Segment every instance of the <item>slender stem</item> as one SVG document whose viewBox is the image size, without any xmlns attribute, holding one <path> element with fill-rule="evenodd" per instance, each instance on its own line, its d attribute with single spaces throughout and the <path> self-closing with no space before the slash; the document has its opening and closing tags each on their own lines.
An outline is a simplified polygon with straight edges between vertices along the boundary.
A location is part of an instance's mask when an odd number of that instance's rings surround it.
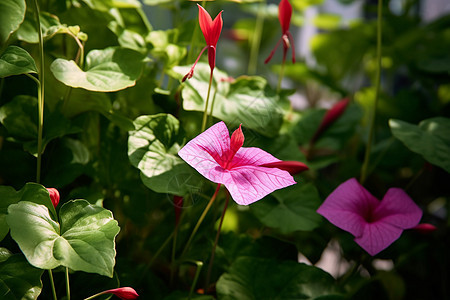
<svg viewBox="0 0 450 300">
<path fill-rule="evenodd" d="M 255 31 L 253 35 L 252 36 L 252 41 L 251 45 L 249 62 L 248 67 L 248 74 L 251 75 L 255 74 L 257 66 L 257 60 L 259 55 L 259 51 L 262 33 L 264 20 L 264 7 L 266 3 L 265 4 L 266 0 L 260 2 L 256 18 Z"/>
<path fill-rule="evenodd" d="M 198 280 L 201 270 L 203 266 L 203 262 L 199 261 L 195 261 L 192 263 L 195 263 L 197 267 L 193 282 L 189 293 L 188 298 L 190 300 L 195 289 L 196 284 Z"/>
<path fill-rule="evenodd" d="M 208 124 L 211 124 L 212 122 L 213 114 L 213 110 L 216 98 L 217 92 L 217 87 L 215 87 L 215 89 L 212 99 L 211 108 L 209 113 Z"/>
<path fill-rule="evenodd" d="M 277 89 L 277 93 L 279 93 L 281 89 L 281 84 L 284 76 L 285 66 L 285 59 L 283 59 L 283 63 L 282 61 L 279 77 L 278 80 Z"/>
<path fill-rule="evenodd" d="M 205 217 L 207 213 L 211 207 L 216 198 L 218 193 L 221 186 L 220 182 L 217 186 L 217 187 L 214 194 L 211 198 L 205 209 L 196 224 L 187 242 L 181 255 L 181 256 L 185 256 L 184 255 L 188 249 L 192 240 L 196 233 L 198 229 Z"/>
<path fill-rule="evenodd" d="M 66 293 L 67 295 L 66 299 L 69 300 L 70 300 L 70 292 L 69 275 L 69 268 L 66 267 L 65 272 L 66 289 Z"/>
<path fill-rule="evenodd" d="M 56 290 L 55 287 L 52 271 L 53 270 L 49 269 L 48 272 L 51 286 L 53 298 L 53 300 L 57 300 Z"/>
<path fill-rule="evenodd" d="M 227 194 L 224 206 L 218 228 L 214 244 L 212 249 L 211 256 L 208 268 L 205 284 L 205 293 L 208 289 L 209 285 L 211 276 L 212 268 L 215 256 L 215 252 L 218 242 L 220 235 L 223 222 L 228 205 L 229 201 L 229 197 L 228 192 Z"/>
<path fill-rule="evenodd" d="M 38 76 L 40 84 L 38 86 L 38 136 L 37 155 L 37 159 L 36 182 L 38 183 L 40 182 L 41 174 L 42 148 L 42 137 L 43 127 L 44 105 L 44 68 L 44 59 L 43 40 L 41 28 L 40 23 L 40 15 L 38 3 L 38 0 L 33 1 L 36 19 L 38 35 L 39 39 L 39 48 L 40 64 L 38 72 Z"/>
<path fill-rule="evenodd" d="M 379 99 L 381 76 L 381 61 L 382 31 L 382 0 L 378 0 L 377 26 L 377 65 L 375 83 L 375 96 L 374 105 L 372 113 L 368 139 L 365 154 L 364 160 L 361 171 L 360 183 L 363 184 L 367 178 L 368 174 L 369 164 L 371 149 L 374 137 L 374 131 L 378 100 Z"/>
<path fill-rule="evenodd" d="M 207 113 L 209 102 L 211 86 L 212 86 L 213 74 L 213 69 L 211 69 L 209 84 L 208 88 L 206 101 L 205 106 L 205 110 L 204 110 L 202 123 L 201 132 L 203 132 L 206 128 L 207 119 L 208 113 Z"/>
</svg>

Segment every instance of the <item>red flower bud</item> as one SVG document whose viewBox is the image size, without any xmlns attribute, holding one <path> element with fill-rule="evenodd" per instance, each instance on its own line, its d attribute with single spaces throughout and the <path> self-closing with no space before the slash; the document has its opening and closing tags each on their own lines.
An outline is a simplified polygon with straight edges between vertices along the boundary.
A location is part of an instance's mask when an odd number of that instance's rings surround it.
<svg viewBox="0 0 450 300">
<path fill-rule="evenodd" d="M 411 229 L 418 231 L 420 233 L 424 234 L 428 234 L 437 230 L 437 227 L 431 224 L 427 223 L 421 223 Z"/>
<path fill-rule="evenodd" d="M 139 296 L 135 290 L 133 288 L 129 287 L 123 287 L 121 288 L 111 289 L 100 293 L 100 294 L 98 295 L 110 293 L 108 294 L 113 294 L 123 300 L 137 299 Z"/>
<path fill-rule="evenodd" d="M 263 167 L 276 168 L 287 171 L 288 172 L 292 175 L 294 175 L 307 170 L 310 169 L 304 163 L 296 161 L 280 161 L 278 162 L 274 162 L 261 165 Z"/>
<path fill-rule="evenodd" d="M 53 188 L 47 188 L 47 190 L 49 193 L 51 201 L 54 207 L 56 208 L 58 204 L 60 199 L 60 195 L 57 189 Z"/>
<path fill-rule="evenodd" d="M 345 98 L 333 105 L 333 107 L 327 111 L 319 127 L 311 140 L 311 144 L 313 144 L 323 132 L 333 124 L 345 111 L 351 99 Z"/>
</svg>

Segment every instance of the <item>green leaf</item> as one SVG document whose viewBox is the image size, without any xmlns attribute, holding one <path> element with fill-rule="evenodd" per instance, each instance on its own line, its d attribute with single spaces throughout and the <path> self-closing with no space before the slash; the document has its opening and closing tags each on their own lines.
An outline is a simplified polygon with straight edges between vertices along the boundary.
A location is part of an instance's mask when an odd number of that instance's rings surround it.
<svg viewBox="0 0 450 300">
<path fill-rule="evenodd" d="M 129 49 L 117 47 L 110 47 L 103 50 L 93 50 L 89 52 L 86 58 L 86 64 L 85 71 L 81 70 L 79 66 L 74 61 L 70 61 L 63 59 L 57 59 L 51 64 L 50 68 L 55 77 L 60 81 L 69 86 L 76 88 L 83 88 L 91 91 L 110 92 L 121 90 L 134 85 L 140 75 L 144 65 L 144 56 L 136 51 Z"/>
<path fill-rule="evenodd" d="M 11 33 L 12 33 L 18 29 L 19 25 L 23 22 L 25 14 L 26 7 L 25 0 L 2 0 L 0 3 L 0 46 L 4 44 L 8 39 Z"/>
<path fill-rule="evenodd" d="M 389 124 L 393 135 L 402 142 L 412 151 L 421 155 L 429 162 L 444 169 L 445 170 L 450 173 L 450 118 L 437 117 L 424 120 L 417 126 L 400 120 L 390 119 Z"/>
<path fill-rule="evenodd" d="M 50 199 L 49 193 L 46 188 L 41 185 L 34 183 L 27 183 L 22 189 L 16 192 L 14 188 L 6 186 L 0 186 L 0 241 L 5 237 L 9 230 L 9 227 L 6 221 L 7 210 L 9 205 L 17 203 L 20 201 L 28 201 L 44 205 L 49 209 L 52 217 L 56 220 L 56 212 Z"/>
<path fill-rule="evenodd" d="M 3 300 L 27 299 L 28 300 L 37 299 L 41 292 L 42 288 L 41 276 L 44 271 L 31 266 L 23 255 L 19 254 L 14 255 L 10 255 L 5 261 L 0 260 L 0 294 Z"/>
<path fill-rule="evenodd" d="M 215 68 L 214 73 L 214 79 L 209 102 L 208 113 L 212 104 L 214 105 L 213 116 L 224 121 L 231 127 L 238 127 L 241 122 L 243 127 L 252 129 L 265 136 L 273 137 L 277 135 L 279 131 L 283 121 L 284 112 L 287 107 L 289 102 L 285 96 L 278 96 L 276 92 L 270 87 L 264 78 L 256 76 L 242 76 L 230 82 L 229 76 L 225 73 Z M 183 103 L 184 110 L 200 111 L 204 111 L 210 74 L 210 68 L 208 64 L 204 63 L 198 63 L 195 69 L 193 77 L 185 82 L 185 85 L 182 91 Z M 179 78 L 188 73 L 190 67 L 176 67 L 172 69 L 177 73 Z"/>
<path fill-rule="evenodd" d="M 298 183 L 295 185 L 275 192 L 261 201 L 256 202 L 250 206 L 251 210 L 262 223 L 267 226 L 278 229 L 283 233 L 290 233 L 299 230 L 311 230 L 318 226 L 322 218 L 315 212 L 320 205 L 321 201 L 318 192 L 312 184 L 306 184 Z"/>
<path fill-rule="evenodd" d="M 30 56 L 28 52 L 22 48 L 15 46 L 8 46 L 4 52 L 0 56 L 0 77 L 6 77 L 14 75 L 26 74 L 31 73 L 37 73 L 37 68 L 34 59 Z"/>
<path fill-rule="evenodd" d="M 171 115 L 167 114 L 156 114 L 158 115 L 142 116 L 138 117 L 134 122 L 135 130 L 129 132 L 128 149 L 128 154 L 131 164 L 141 171 L 141 178 L 146 186 L 155 191 L 161 193 L 168 193 L 180 195 L 184 195 L 190 192 L 198 185 L 200 176 L 177 155 L 178 152 L 184 144 L 185 133 L 180 127 L 177 119 Z"/>
<path fill-rule="evenodd" d="M 15 141 L 22 143 L 25 150 L 36 156 L 37 154 L 37 137 L 38 125 L 37 100 L 35 97 L 19 95 L 14 98 L 14 99 L 1 107 L 0 108 L 0 121 L 7 130 L 11 138 Z M 50 112 L 44 110 L 43 149 L 45 149 L 46 145 L 52 140 L 56 138 L 61 137 L 67 134 L 75 133 L 80 131 L 80 129 L 72 125 L 70 121 L 60 114 L 59 111 Z"/>
<path fill-rule="evenodd" d="M 292 261 L 282 261 L 245 257 L 239 257 L 232 265 L 228 273 L 223 274 L 217 283 L 217 293 L 219 299 L 241 299 L 239 300 L 254 299 L 318 299 L 322 296 L 334 294 L 334 279 L 327 273 L 315 267 Z"/>
<path fill-rule="evenodd" d="M 9 206 L 8 210 L 7 221 L 11 229 L 11 235 L 18 244 L 27 259 L 33 266 L 43 269 L 53 269 L 59 266 L 64 266 L 76 271 L 83 271 L 112 277 L 115 260 L 115 237 L 120 230 L 110 211 L 98 206 L 92 205 L 85 200 L 71 200 L 63 205 L 60 210 L 60 224 L 51 219 L 47 207 L 26 201 L 20 202 Z"/>
</svg>

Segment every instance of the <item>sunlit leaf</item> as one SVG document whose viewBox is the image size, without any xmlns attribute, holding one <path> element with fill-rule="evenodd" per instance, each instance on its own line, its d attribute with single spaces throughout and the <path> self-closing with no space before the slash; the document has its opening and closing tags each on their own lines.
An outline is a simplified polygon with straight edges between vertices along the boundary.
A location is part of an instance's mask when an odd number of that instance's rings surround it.
<svg viewBox="0 0 450 300">
<path fill-rule="evenodd" d="M 143 68 L 144 62 L 144 57 L 139 53 L 130 49 L 115 47 L 111 47 L 103 50 L 93 50 L 89 52 L 86 58 L 86 66 L 84 71 L 73 61 L 69 61 L 64 59 L 57 59 L 52 63 L 50 68 L 55 77 L 60 81 L 69 86 L 76 88 L 83 88 L 92 91 L 110 92 L 121 90 L 134 85 L 136 81 L 139 77 Z"/>
<path fill-rule="evenodd" d="M 450 118 L 437 117 L 424 120 L 417 125 L 415 125 L 399 120 L 392 119 L 389 121 L 389 125 L 394 136 L 405 144 L 410 150 L 423 156 L 428 161 L 433 164 L 442 168 L 450 173 Z"/>
<path fill-rule="evenodd" d="M 89 204 L 86 200 L 73 200 L 64 204 L 60 210 L 60 224 L 51 219 L 47 207 L 23 200 L 17 204 L 10 205 L 8 209 L 7 222 L 11 229 L 11 235 L 18 244 L 27 259 L 33 266 L 43 269 L 52 269 L 60 266 L 64 266 L 76 271 L 83 271 L 112 277 L 115 260 L 115 237 L 119 231 L 118 223 L 113 218 L 111 212 L 101 207 Z"/>
</svg>

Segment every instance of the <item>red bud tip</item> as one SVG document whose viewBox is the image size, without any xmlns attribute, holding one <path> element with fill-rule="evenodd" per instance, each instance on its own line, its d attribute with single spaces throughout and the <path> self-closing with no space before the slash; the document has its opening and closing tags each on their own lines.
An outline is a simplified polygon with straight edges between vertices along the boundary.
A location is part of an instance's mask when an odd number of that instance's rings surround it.
<svg viewBox="0 0 450 300">
<path fill-rule="evenodd" d="M 47 190 L 49 193 L 51 201 L 54 207 L 56 208 L 58 204 L 60 199 L 60 195 L 58 190 L 54 188 L 47 188 Z"/>
<path fill-rule="evenodd" d="M 309 170 L 309 167 L 305 164 L 301 162 L 295 161 L 277 161 L 279 162 L 274 162 L 261 165 L 263 167 L 273 168 L 277 168 L 288 172 L 292 175 L 294 175 L 300 173 L 304 171 Z"/>
<path fill-rule="evenodd" d="M 129 287 L 121 287 L 123 288 L 119 288 L 107 290 L 99 294 L 113 294 L 123 300 L 128 300 L 137 299 L 139 296 L 135 290 L 133 288 Z"/>
<path fill-rule="evenodd" d="M 328 110 L 323 118 L 321 123 L 315 134 L 312 139 L 311 142 L 315 142 L 320 135 L 338 119 L 345 111 L 350 101 L 350 99 L 348 98 L 344 98 L 336 103 Z"/>
<path fill-rule="evenodd" d="M 292 7 L 288 0 L 281 0 L 279 4 L 279 12 L 278 16 L 282 29 L 282 33 L 284 34 L 289 30 L 292 14 Z"/>
<path fill-rule="evenodd" d="M 417 231 L 422 234 L 428 234 L 437 230 L 437 227 L 431 224 L 427 223 L 422 223 L 412 228 L 412 229 Z"/>
</svg>

